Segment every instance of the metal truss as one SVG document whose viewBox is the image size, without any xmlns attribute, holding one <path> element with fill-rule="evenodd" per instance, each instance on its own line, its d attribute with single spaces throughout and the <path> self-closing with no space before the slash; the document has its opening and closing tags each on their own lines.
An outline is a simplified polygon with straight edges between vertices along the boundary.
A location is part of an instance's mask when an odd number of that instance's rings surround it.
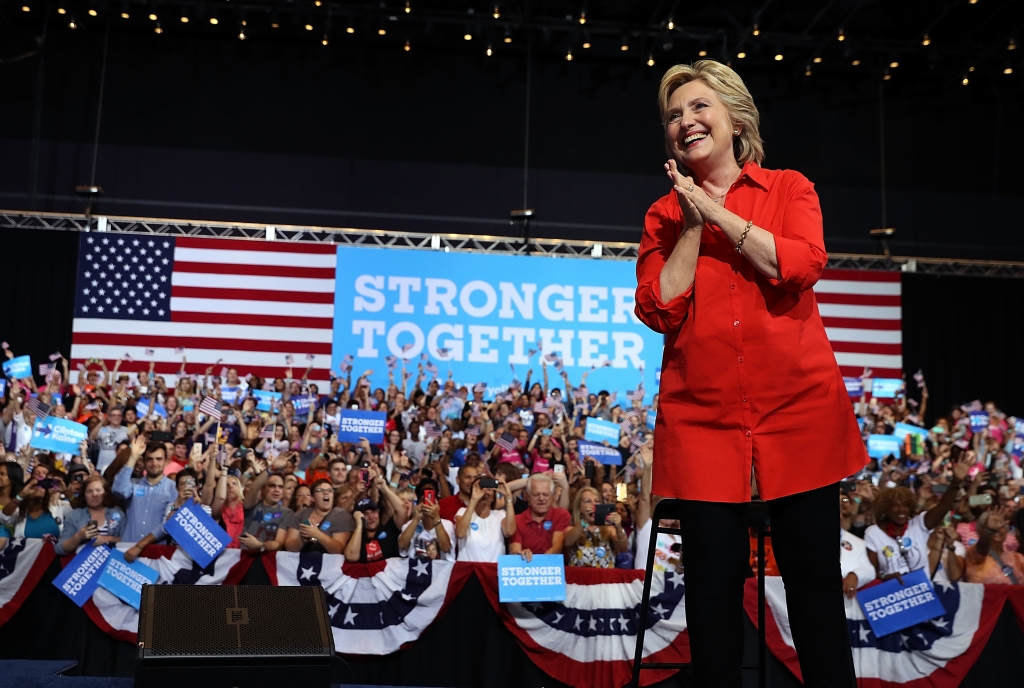
<svg viewBox="0 0 1024 688">
<path fill-rule="evenodd" d="M 0 230 L 16 228 L 87 232 L 114 232 L 153 235 L 186 236 L 268 241 L 325 243 L 338 245 L 457 252 L 469 252 L 585 258 L 608 260 L 636 260 L 638 244 L 625 242 L 603 242 L 536 238 L 524 243 L 520 237 L 458 234 L 434 234 L 367 229 L 285 225 L 272 225 L 118 216 L 93 216 L 0 210 Z M 937 258 L 834 253 L 829 256 L 827 267 L 834 269 L 875 270 L 932 275 L 1024 278 L 1024 262 L 965 260 Z"/>
</svg>

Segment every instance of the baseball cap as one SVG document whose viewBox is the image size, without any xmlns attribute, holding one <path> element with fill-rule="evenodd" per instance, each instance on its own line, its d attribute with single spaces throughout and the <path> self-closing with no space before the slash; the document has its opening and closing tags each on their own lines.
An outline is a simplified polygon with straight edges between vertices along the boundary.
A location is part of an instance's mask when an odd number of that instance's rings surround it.
<svg viewBox="0 0 1024 688">
<path fill-rule="evenodd" d="M 370 510 L 380 510 L 376 502 L 369 498 L 364 498 L 357 503 L 355 507 L 355 511 L 364 512 Z"/>
</svg>

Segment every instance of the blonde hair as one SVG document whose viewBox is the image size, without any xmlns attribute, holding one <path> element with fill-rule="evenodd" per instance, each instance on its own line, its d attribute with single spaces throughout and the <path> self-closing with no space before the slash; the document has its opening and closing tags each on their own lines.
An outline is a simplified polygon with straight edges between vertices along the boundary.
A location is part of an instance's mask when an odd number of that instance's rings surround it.
<svg viewBox="0 0 1024 688">
<path fill-rule="evenodd" d="M 586 486 L 579 489 L 573 500 L 573 505 L 572 518 L 575 526 L 580 526 L 582 521 L 580 511 L 582 499 L 583 495 L 587 493 L 593 494 L 597 499 L 599 504 L 601 500 L 601 493 L 595 488 L 590 486 Z"/>
<path fill-rule="evenodd" d="M 658 98 L 663 125 L 667 128 L 667 113 L 670 96 L 681 86 L 692 81 L 700 80 L 714 91 L 726 107 L 732 121 L 741 133 L 732 140 L 737 163 L 741 166 L 750 161 L 760 164 L 764 158 L 764 145 L 759 132 L 760 117 L 751 95 L 740 76 L 728 66 L 713 60 L 701 60 L 691 65 L 676 65 L 667 70 L 661 81 Z"/>
</svg>

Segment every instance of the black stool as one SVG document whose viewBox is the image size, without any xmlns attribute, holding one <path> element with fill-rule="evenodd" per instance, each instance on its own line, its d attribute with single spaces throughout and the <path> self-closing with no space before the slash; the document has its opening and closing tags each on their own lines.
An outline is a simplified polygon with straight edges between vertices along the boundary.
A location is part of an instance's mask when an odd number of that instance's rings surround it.
<svg viewBox="0 0 1024 688">
<path fill-rule="evenodd" d="M 652 582 L 654 559 L 659 533 L 665 533 L 682 536 L 680 529 L 659 527 L 661 519 L 678 520 L 679 499 L 661 499 L 651 516 L 652 526 L 646 568 L 632 671 L 631 688 L 639 688 L 640 672 L 646 669 L 680 669 L 688 667 L 690 663 L 661 662 L 643 663 L 642 659 Z M 770 522 L 767 504 L 763 501 L 758 500 L 748 503 L 747 524 L 757 528 L 758 590 L 758 665 L 745 665 L 741 668 L 748 669 L 757 668 L 759 677 L 758 682 L 759 688 L 766 688 L 766 629 L 765 564 L 765 535 L 769 530 Z"/>
</svg>

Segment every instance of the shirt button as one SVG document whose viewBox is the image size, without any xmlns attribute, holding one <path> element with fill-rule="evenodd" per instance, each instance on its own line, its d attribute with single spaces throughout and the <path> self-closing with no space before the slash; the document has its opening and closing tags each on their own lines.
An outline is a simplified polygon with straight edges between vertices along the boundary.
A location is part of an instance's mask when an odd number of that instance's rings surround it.
<svg viewBox="0 0 1024 688">
<path fill-rule="evenodd" d="M 750 437 L 751 435 L 751 431 L 747 430 L 745 434 L 746 434 L 747 437 Z"/>
<path fill-rule="evenodd" d="M 740 323 L 740 321 L 739 320 L 735 320 L 733 324 L 735 326 L 733 327 L 738 327 Z"/>
<path fill-rule="evenodd" d="M 743 402 L 747 402 L 748 400 L 746 396 L 743 396 L 742 399 Z"/>
<path fill-rule="evenodd" d="M 744 362 L 744 358 L 741 356 L 737 359 L 739 363 L 740 363 Z"/>
<path fill-rule="evenodd" d="M 735 286 L 737 286 L 733 283 L 730 284 L 730 289 L 735 289 Z"/>
</svg>

